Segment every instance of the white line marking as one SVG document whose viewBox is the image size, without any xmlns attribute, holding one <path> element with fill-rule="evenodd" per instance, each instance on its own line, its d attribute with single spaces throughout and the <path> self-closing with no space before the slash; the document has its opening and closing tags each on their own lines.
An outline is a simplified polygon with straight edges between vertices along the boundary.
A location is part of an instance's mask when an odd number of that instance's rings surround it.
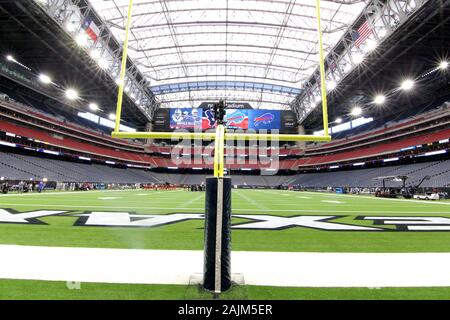
<svg viewBox="0 0 450 320">
<path fill-rule="evenodd" d="M 100 197 L 97 199 L 102 200 L 113 200 L 120 199 L 120 197 Z"/>
<path fill-rule="evenodd" d="M 251 212 L 272 212 L 276 214 L 276 212 L 305 213 L 341 213 L 345 215 L 349 215 L 371 213 L 383 215 L 384 214 L 406 214 L 410 215 L 419 214 L 450 214 L 448 211 L 415 211 L 411 210 L 407 211 L 364 210 L 318 210 L 296 209 L 245 209 L 233 208 L 232 211 Z M 120 210 L 124 209 L 160 210 L 180 210 L 180 207 L 151 207 L 141 206 L 143 207 L 135 206 L 99 206 L 67 205 L 62 205 L 54 204 L 56 205 L 44 204 L 30 204 L 8 203 L 0 203 L 3 208 L 6 206 L 11 208 L 18 207 L 28 207 L 51 208 L 66 208 L 83 210 L 81 209 L 116 209 Z M 195 211 L 204 212 L 205 207 L 192 207 L 188 208 L 184 208 L 185 211 Z"/>
<path fill-rule="evenodd" d="M 326 203 L 330 203 L 339 204 L 343 203 L 341 201 L 329 200 L 321 200 L 321 202 Z"/>
<path fill-rule="evenodd" d="M 309 253 L 287 252 L 236 252 L 232 252 L 233 272 L 243 274 L 246 285 L 297 287 L 450 287 L 450 253 Z M 150 284 L 188 284 L 191 274 L 202 273 L 203 265 L 203 251 L 113 249 L 44 247 L 0 245 L 0 255 L 2 259 L 0 278 L 7 279 L 17 279 L 111 283 Z"/>
<path fill-rule="evenodd" d="M 404 199 L 381 198 L 379 198 L 373 196 L 355 195 L 341 194 L 343 195 L 337 194 L 332 194 L 334 195 L 329 194 L 314 192 L 305 192 L 306 193 L 320 195 L 324 195 L 340 197 L 352 197 L 368 199 L 373 200 L 397 201 L 398 201 L 406 203 L 420 203 L 426 205 L 424 204 L 450 205 L 450 202 L 427 202 L 418 200 Z"/>
<path fill-rule="evenodd" d="M 236 194 L 253 206 L 259 208 L 259 211 L 264 210 L 262 211 L 267 211 L 267 207 L 258 202 L 242 193 L 243 192 L 237 191 Z M 234 208 L 233 210 L 235 210 Z"/>
</svg>

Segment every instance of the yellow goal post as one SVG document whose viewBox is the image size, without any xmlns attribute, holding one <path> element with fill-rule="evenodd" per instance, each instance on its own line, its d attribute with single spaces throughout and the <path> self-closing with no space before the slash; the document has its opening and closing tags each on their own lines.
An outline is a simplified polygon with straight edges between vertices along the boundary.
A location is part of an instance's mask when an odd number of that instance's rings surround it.
<svg viewBox="0 0 450 320">
<path fill-rule="evenodd" d="M 223 177 L 224 173 L 224 154 L 225 140 L 251 140 L 260 139 L 284 141 L 294 142 L 298 141 L 325 142 L 331 141 L 331 137 L 329 134 L 327 93 L 325 71 L 325 56 L 323 46 L 323 34 L 321 24 L 321 17 L 320 0 L 316 0 L 316 9 L 317 25 L 319 48 L 319 60 L 321 85 L 323 123 L 324 135 L 307 135 L 285 134 L 271 134 L 241 133 L 225 132 L 224 125 L 219 125 L 216 129 L 216 133 L 200 132 L 120 132 L 120 125 L 121 120 L 126 68 L 128 53 L 128 46 L 132 20 L 132 16 L 133 0 L 129 0 L 128 11 L 125 32 L 125 37 L 119 83 L 115 124 L 115 128 L 112 134 L 112 138 L 135 139 L 139 138 L 146 139 L 180 139 L 203 140 L 215 140 L 214 177 Z"/>
</svg>

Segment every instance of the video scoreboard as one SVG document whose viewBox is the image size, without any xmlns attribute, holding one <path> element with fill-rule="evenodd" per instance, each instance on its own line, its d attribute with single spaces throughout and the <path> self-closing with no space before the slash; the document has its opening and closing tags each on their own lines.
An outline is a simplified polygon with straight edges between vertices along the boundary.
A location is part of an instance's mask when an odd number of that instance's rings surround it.
<svg viewBox="0 0 450 320">
<path fill-rule="evenodd" d="M 278 130 L 281 132 L 296 132 L 297 128 L 296 116 L 292 111 L 259 109 L 255 110 L 244 104 L 245 105 L 232 105 L 231 108 L 226 108 L 225 121 L 227 129 L 256 130 Z M 196 130 L 207 130 L 216 127 L 213 104 L 203 104 L 197 108 L 174 108 L 166 109 L 162 108 L 157 110 L 154 117 L 154 131 L 167 131 L 179 129 Z"/>
</svg>

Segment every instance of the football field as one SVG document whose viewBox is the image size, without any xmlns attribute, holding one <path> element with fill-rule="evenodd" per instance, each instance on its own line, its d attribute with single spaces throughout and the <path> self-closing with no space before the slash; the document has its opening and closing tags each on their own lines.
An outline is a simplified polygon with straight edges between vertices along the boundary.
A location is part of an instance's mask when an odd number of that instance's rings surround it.
<svg viewBox="0 0 450 320">
<path fill-rule="evenodd" d="M 365 196 L 270 190 L 241 190 L 233 190 L 232 251 L 239 253 L 383 253 L 449 253 L 450 247 L 450 201 L 440 201 L 435 202 L 397 199 L 382 199 Z M 199 251 L 203 250 L 204 232 L 203 225 L 204 193 L 181 190 L 163 191 L 130 190 L 123 191 L 59 192 L 39 194 L 12 194 L 0 196 L 0 247 L 14 245 L 32 247 L 136 249 L 170 251 Z M 177 284 L 138 284 L 82 283 L 80 290 L 71 290 L 64 281 L 50 281 L 5 279 L 0 281 L 0 299 L 59 299 L 192 299 L 206 297 L 189 286 Z M 450 288 L 443 286 L 436 287 L 408 288 L 329 287 L 325 288 L 249 285 L 236 288 L 222 298 L 278 299 L 450 299 Z M 430 273 L 434 270 L 423 270 Z"/>
</svg>

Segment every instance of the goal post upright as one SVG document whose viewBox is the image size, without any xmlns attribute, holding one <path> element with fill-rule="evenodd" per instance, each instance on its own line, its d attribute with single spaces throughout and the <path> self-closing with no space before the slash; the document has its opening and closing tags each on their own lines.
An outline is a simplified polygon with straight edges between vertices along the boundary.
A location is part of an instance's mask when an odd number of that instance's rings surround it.
<svg viewBox="0 0 450 320">
<path fill-rule="evenodd" d="M 327 142 L 332 140 L 329 133 L 327 93 L 325 67 L 325 55 L 323 45 L 323 34 L 321 24 L 321 15 L 320 0 L 316 0 L 316 8 L 319 54 L 320 83 L 322 100 L 323 126 L 323 135 L 268 134 L 226 132 L 225 126 L 221 123 L 217 124 L 216 133 L 206 132 L 121 132 L 120 127 L 126 71 L 129 36 L 131 29 L 133 0 L 129 1 L 122 61 L 122 68 L 120 74 L 115 124 L 115 128 L 112 134 L 112 138 L 133 139 L 179 139 L 202 140 L 215 140 L 214 165 L 214 177 L 207 179 L 206 201 L 205 206 L 205 252 L 203 287 L 217 294 L 227 290 L 231 287 L 231 270 L 230 266 L 231 248 L 231 178 L 224 178 L 224 159 L 225 141 L 230 140 L 273 140 L 293 142 L 301 141 L 316 142 Z"/>
<path fill-rule="evenodd" d="M 115 128 L 114 132 L 120 132 L 120 125 L 122 112 L 123 98 L 125 83 L 126 67 L 127 63 L 128 53 L 129 35 L 131 30 L 132 16 L 133 0 L 129 0 L 129 3 L 127 13 L 127 17 L 125 29 L 125 37 L 122 56 L 122 60 L 119 80 L 118 87 L 118 98 L 117 103 L 115 124 Z"/>
</svg>

